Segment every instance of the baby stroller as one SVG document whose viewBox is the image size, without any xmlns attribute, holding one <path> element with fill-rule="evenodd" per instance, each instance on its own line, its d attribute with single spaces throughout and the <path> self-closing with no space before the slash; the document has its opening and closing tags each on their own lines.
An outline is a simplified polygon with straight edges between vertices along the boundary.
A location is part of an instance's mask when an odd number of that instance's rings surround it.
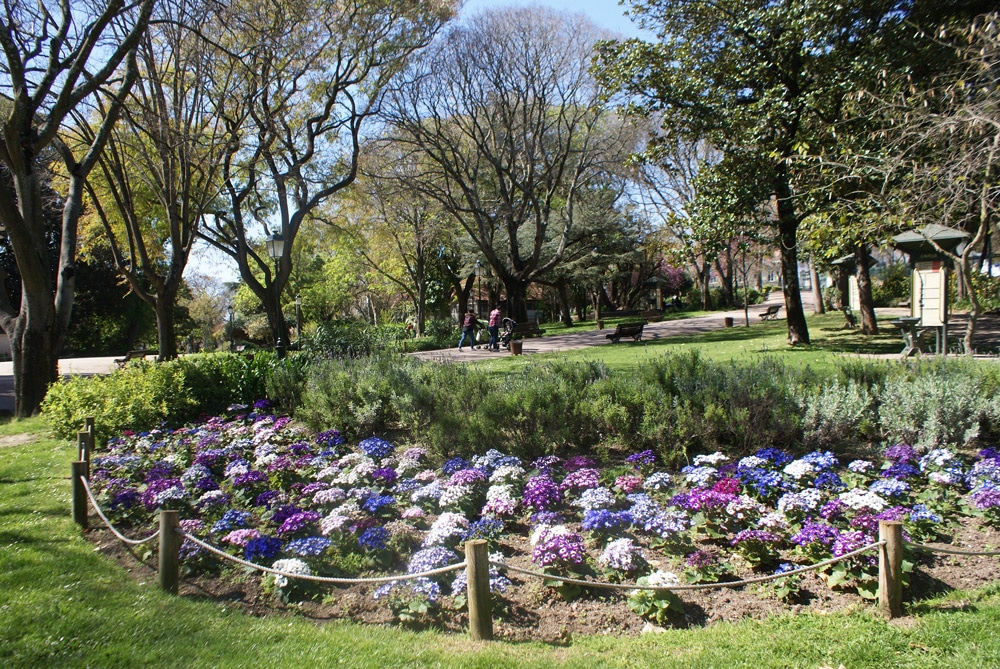
<svg viewBox="0 0 1000 669">
<path fill-rule="evenodd" d="M 513 335 L 515 323 L 511 318 L 503 318 L 501 322 L 501 330 L 499 334 L 498 341 L 500 348 L 508 348 Z"/>
</svg>

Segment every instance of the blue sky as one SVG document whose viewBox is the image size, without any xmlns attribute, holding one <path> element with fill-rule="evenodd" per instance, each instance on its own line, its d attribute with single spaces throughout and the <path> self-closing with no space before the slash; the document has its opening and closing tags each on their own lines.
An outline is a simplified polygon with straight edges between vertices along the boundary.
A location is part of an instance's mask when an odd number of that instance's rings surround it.
<svg viewBox="0 0 1000 669">
<path fill-rule="evenodd" d="M 624 14 L 627 8 L 618 4 L 617 0 L 466 0 L 461 14 L 475 13 L 487 7 L 537 5 L 549 7 L 559 10 L 585 14 L 597 25 L 619 33 L 626 37 L 642 36 L 639 30 Z"/>
</svg>

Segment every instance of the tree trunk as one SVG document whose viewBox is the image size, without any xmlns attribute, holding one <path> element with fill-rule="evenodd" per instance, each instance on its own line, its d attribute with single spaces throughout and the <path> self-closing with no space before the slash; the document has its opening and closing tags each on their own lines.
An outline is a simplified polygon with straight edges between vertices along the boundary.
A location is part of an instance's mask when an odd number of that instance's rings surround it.
<svg viewBox="0 0 1000 669">
<path fill-rule="evenodd" d="M 855 251 L 856 263 L 856 275 L 858 286 L 861 327 L 862 333 L 868 335 L 878 335 L 878 328 L 872 294 L 872 288 L 869 269 L 869 256 L 866 244 L 860 244 Z"/>
<path fill-rule="evenodd" d="M 174 316 L 174 306 L 175 300 L 167 296 L 158 296 L 153 306 L 156 314 L 157 326 L 158 355 L 156 360 L 161 361 L 171 360 L 177 357 L 177 349 Z"/>
<path fill-rule="evenodd" d="M 799 223 L 791 198 L 791 189 L 787 181 L 780 173 L 775 182 L 775 186 L 778 214 L 778 225 L 781 259 L 782 287 L 787 317 L 788 341 L 792 345 L 809 343 L 809 334 L 802 304 L 798 275 L 797 248 L 797 228 Z"/>
<path fill-rule="evenodd" d="M 504 282 L 507 294 L 509 315 L 514 321 L 519 323 L 528 321 L 527 310 L 527 286 L 522 280 L 512 277 L 506 277 Z"/>
<path fill-rule="evenodd" d="M 814 257 L 810 257 L 810 272 L 813 297 L 815 303 L 814 310 L 814 314 L 825 314 L 826 312 L 818 272 L 816 268 Z"/>
<path fill-rule="evenodd" d="M 568 287 L 565 283 L 558 285 L 558 290 L 562 321 L 566 327 L 572 327 L 572 315 L 570 305 L 570 299 Z"/>
<path fill-rule="evenodd" d="M 14 414 L 16 418 L 25 418 L 36 415 L 50 385 L 58 380 L 58 357 L 50 337 L 50 329 L 45 323 L 55 316 L 51 304 L 42 304 L 35 308 L 22 306 L 21 312 L 9 337 L 13 367 L 15 407 Z"/>
<path fill-rule="evenodd" d="M 707 311 L 712 309 L 712 303 L 709 284 L 711 275 L 711 267 L 707 260 L 699 271 L 699 280 L 701 288 L 702 298 L 702 309 Z"/>
</svg>

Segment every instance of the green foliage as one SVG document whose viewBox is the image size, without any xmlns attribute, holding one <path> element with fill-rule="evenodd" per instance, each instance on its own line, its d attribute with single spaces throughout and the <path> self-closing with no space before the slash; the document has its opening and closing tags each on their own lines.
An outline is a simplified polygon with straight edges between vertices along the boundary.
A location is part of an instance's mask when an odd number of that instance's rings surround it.
<svg viewBox="0 0 1000 669">
<path fill-rule="evenodd" d="M 404 323 L 373 325 L 352 321 L 337 321 L 330 323 L 322 323 L 307 337 L 303 337 L 303 349 L 321 357 L 332 358 L 369 356 L 391 351 L 403 350 L 405 342 L 411 339 L 411 334 L 407 331 Z"/>
<path fill-rule="evenodd" d="M 191 414 L 197 405 L 186 384 L 183 372 L 176 365 L 163 365 L 141 361 L 112 374 L 92 377 L 74 376 L 53 385 L 42 403 L 42 412 L 50 422 L 54 433 L 63 438 L 71 438 L 83 427 L 85 417 L 95 417 L 98 439 L 103 440 L 126 429 L 139 430 L 151 429 L 166 421 Z"/>
<path fill-rule="evenodd" d="M 910 379 L 900 377 L 888 380 L 880 398 L 880 421 L 885 440 L 894 443 L 906 443 L 922 448 L 930 448 L 947 445 L 968 445 L 980 436 L 982 426 L 998 424 L 1000 406 L 993 397 L 983 395 L 980 381 L 968 373 L 963 364 L 942 364 L 917 370 L 923 372 Z"/>
<path fill-rule="evenodd" d="M 864 441 L 874 437 L 873 430 L 876 418 L 874 397 L 866 386 L 852 382 L 845 385 L 831 384 L 808 393 L 802 400 L 804 411 L 802 423 L 804 441 L 807 446 L 815 448 L 828 448 L 832 446 L 844 446 Z"/>
<path fill-rule="evenodd" d="M 88 416 L 95 418 L 99 435 L 102 439 L 125 430 L 148 430 L 164 424 L 177 425 L 203 414 L 218 414 L 234 403 L 248 404 L 265 396 L 267 378 L 275 364 L 273 352 L 266 351 L 250 356 L 216 353 L 194 355 L 163 363 L 144 361 L 134 362 L 108 375 L 87 377 L 77 376 L 64 379 L 52 386 L 42 404 L 42 412 L 51 422 L 54 434 L 64 438 L 72 438 Z"/>
<path fill-rule="evenodd" d="M 902 301 L 910 299 L 912 287 L 910 272 L 906 265 L 901 263 L 895 263 L 886 267 L 879 278 L 880 280 L 873 281 L 872 296 L 875 307 L 894 307 Z"/>
<path fill-rule="evenodd" d="M 642 618 L 661 626 L 669 623 L 672 618 L 682 616 L 684 611 L 683 604 L 677 595 L 669 590 L 633 590 L 628 597 L 628 604 L 630 609 Z M 649 577 L 645 576 L 637 579 L 637 585 L 649 585 Z"/>
</svg>

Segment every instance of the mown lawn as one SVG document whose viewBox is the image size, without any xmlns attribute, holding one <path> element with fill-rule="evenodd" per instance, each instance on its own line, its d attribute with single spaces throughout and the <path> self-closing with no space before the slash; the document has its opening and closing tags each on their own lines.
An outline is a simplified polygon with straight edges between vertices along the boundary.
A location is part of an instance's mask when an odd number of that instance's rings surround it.
<svg viewBox="0 0 1000 669">
<path fill-rule="evenodd" d="M 553 360 L 572 361 L 600 360 L 613 369 L 626 371 L 640 367 L 648 358 L 695 349 L 704 357 L 718 361 L 748 362 L 766 355 L 776 357 L 789 367 L 800 369 L 808 368 L 819 374 L 826 374 L 835 370 L 838 362 L 849 356 L 893 355 L 900 353 L 903 343 L 896 329 L 888 323 L 892 317 L 879 320 L 880 335 L 866 337 L 857 330 L 844 330 L 844 316 L 838 312 L 833 314 L 807 316 L 811 341 L 809 345 L 788 346 L 787 341 L 787 326 L 784 320 L 764 323 L 752 321 L 748 328 L 738 319 L 735 327 L 717 329 L 704 333 L 656 338 L 645 334 L 643 342 L 624 341 L 614 345 L 600 345 L 579 349 L 487 360 L 474 363 L 489 366 L 502 373 Z M 563 333 L 562 326 L 546 324 L 546 336 Z M 895 363 L 898 359 L 894 357 L 887 363 Z"/>
<path fill-rule="evenodd" d="M 450 666 L 469 667 L 823 667 L 1000 667 L 1000 587 L 956 593 L 910 606 L 915 616 L 889 624 L 869 609 L 824 616 L 799 615 L 631 638 L 598 637 L 574 638 L 567 645 L 472 643 L 464 637 L 357 626 L 349 623 L 319 623 L 289 614 L 254 619 L 235 609 L 230 603 L 163 595 L 152 582 L 141 583 L 93 549 L 71 522 L 69 472 L 75 446 L 47 439 L 41 419 L 0 425 L 0 665 L 6 667 L 129 667 L 133 666 L 214 667 L 356 666 L 364 667 Z"/>
</svg>

